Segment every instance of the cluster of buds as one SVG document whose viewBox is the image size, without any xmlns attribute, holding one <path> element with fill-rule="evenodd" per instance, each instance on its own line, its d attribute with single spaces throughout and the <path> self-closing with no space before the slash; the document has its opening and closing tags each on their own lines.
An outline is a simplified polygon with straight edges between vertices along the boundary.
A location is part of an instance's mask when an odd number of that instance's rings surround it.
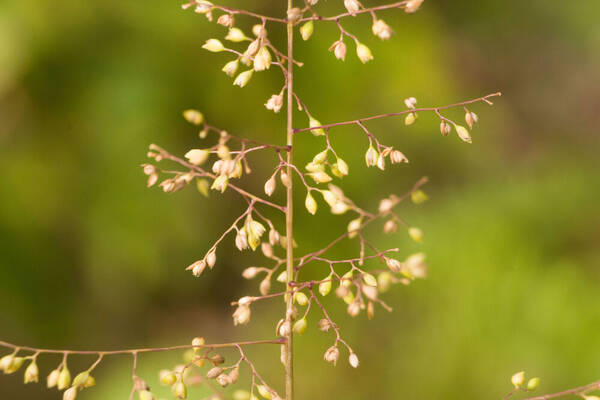
<svg viewBox="0 0 600 400">
<path fill-rule="evenodd" d="M 409 162 L 405 155 L 401 151 L 393 149 L 392 147 L 386 147 L 379 153 L 371 143 L 365 154 L 365 162 L 367 167 L 371 167 L 376 166 L 381 170 L 385 170 L 386 164 L 386 157 L 390 156 L 389 159 L 392 164 L 405 163 Z"/>
<path fill-rule="evenodd" d="M 419 253 L 413 254 L 407 257 L 404 262 L 402 262 L 394 258 L 386 257 L 385 260 L 387 266 L 391 272 L 401 274 L 403 277 L 409 280 L 400 282 L 406 284 L 415 279 L 421 279 L 427 277 L 427 266 L 425 262 L 426 256 L 424 253 L 420 252 Z M 382 287 L 381 282 L 387 279 L 391 276 L 386 275 L 382 278 L 380 274 L 378 281 Z M 391 281 L 385 283 L 383 287 L 389 287 L 389 283 L 394 283 Z M 388 274 L 386 271 L 381 274 Z"/>
<path fill-rule="evenodd" d="M 343 191 L 338 187 L 332 184 L 328 184 L 328 189 L 314 189 L 314 191 L 320 192 L 324 200 L 330 207 L 330 212 L 335 215 L 340 215 L 345 213 L 351 208 L 348 200 L 344 195 Z M 305 201 L 305 206 L 309 213 L 316 214 L 318 206 L 316 201 L 309 189 Z"/>
<path fill-rule="evenodd" d="M 539 386 L 540 380 L 537 376 L 528 380 L 525 385 L 525 375 L 524 371 L 519 371 L 521 372 L 516 373 L 511 376 L 511 382 L 514 386 L 516 390 L 517 389 L 528 391 L 533 391 Z M 594 395 L 589 397 L 595 397 Z"/>
</svg>

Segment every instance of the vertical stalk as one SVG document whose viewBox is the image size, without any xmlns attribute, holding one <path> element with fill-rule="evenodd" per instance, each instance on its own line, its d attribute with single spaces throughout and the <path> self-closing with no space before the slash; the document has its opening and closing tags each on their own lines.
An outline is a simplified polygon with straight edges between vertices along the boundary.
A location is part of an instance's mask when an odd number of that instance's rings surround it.
<svg viewBox="0 0 600 400">
<path fill-rule="evenodd" d="M 293 57 L 293 23 L 288 21 L 287 26 L 287 116 L 287 145 L 289 148 L 287 155 L 287 173 L 290 182 L 286 192 L 286 236 L 287 240 L 286 259 L 287 283 L 287 290 L 291 290 L 290 282 L 294 279 L 293 260 L 293 200 L 292 179 L 293 173 L 290 166 L 293 161 Z M 285 346 L 285 380 L 286 400 L 293 400 L 293 331 L 291 328 Z M 292 311 L 293 305 L 293 296 L 288 296 L 286 304 L 286 319 L 291 324 Z M 289 11 L 293 6 L 293 0 L 287 0 L 287 7 Z"/>
</svg>

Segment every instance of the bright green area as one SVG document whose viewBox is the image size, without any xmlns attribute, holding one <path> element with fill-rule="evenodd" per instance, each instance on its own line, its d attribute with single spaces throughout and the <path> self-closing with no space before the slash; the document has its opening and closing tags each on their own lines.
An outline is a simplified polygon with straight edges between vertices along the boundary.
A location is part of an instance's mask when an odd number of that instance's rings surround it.
<svg viewBox="0 0 600 400">
<path fill-rule="evenodd" d="M 392 40 L 383 44 L 371 34 L 367 15 L 344 24 L 374 51 L 375 61 L 361 66 L 349 41 L 347 62 L 340 63 L 326 50 L 338 36 L 334 25 L 317 25 L 310 41 L 297 44 L 297 55 L 306 65 L 297 71 L 298 93 L 315 116 L 324 123 L 402 109 L 404 97 L 417 96 L 420 105 L 441 105 L 501 90 L 505 95 L 491 108 L 481 104 L 472 108 L 481 117 L 469 147 L 454 136 L 441 138 L 435 117 L 425 114 L 409 129 L 398 118 L 368 124 L 381 141 L 402 150 L 412 162 L 382 172 L 363 166 L 367 142 L 359 129 L 346 127 L 330 131 L 334 147 L 350 165 L 350 176 L 338 183 L 358 204 L 375 209 L 381 197 L 404 192 L 422 175 L 431 177 L 426 189 L 432 200 L 420 206 L 402 205 L 400 215 L 426 232 L 423 246 L 412 244 L 404 233 L 384 237 L 380 224 L 368 234 L 381 247 L 400 247 L 403 256 L 421 250 L 428 253 L 429 279 L 394 289 L 383 297 L 395 312 L 377 309 L 375 320 L 348 317 L 341 301 L 326 300 L 346 339 L 360 356 L 361 369 L 349 369 L 344 351 L 336 369 L 321 360 L 334 336 L 317 331 L 318 312 L 311 312 L 308 333 L 297 339 L 297 398 L 383 399 L 500 398 L 510 389 L 509 376 L 522 369 L 543 379 L 539 390 L 545 392 L 587 383 L 599 378 L 598 307 L 600 253 L 598 76 L 600 47 L 597 2 L 441 1 L 428 0 L 414 17 L 395 11 L 380 14 L 396 31 Z M 140 168 L 148 144 L 157 143 L 178 154 L 204 145 L 179 114 L 186 108 L 202 109 L 211 124 L 258 140 L 283 143 L 284 116 L 269 113 L 262 104 L 282 86 L 279 71 L 255 74 L 247 88 L 239 89 L 219 69 L 231 58 L 200 49 L 208 37 L 222 37 L 226 30 L 179 6 L 178 2 L 137 2 L 106 0 L 99 2 L 6 0 L 0 4 L 0 168 L 3 187 L 0 208 L 0 339 L 55 348 L 117 348 L 186 343 L 197 334 L 212 342 L 272 337 L 282 306 L 279 301 L 255 307 L 249 327 L 232 327 L 230 301 L 258 290 L 239 276 L 244 267 L 263 262 L 260 256 L 236 251 L 230 239 L 219 249 L 217 267 L 196 280 L 182 269 L 203 255 L 209 245 L 243 210 L 243 203 L 232 192 L 203 199 L 193 188 L 171 195 L 146 187 Z M 344 230 L 350 216 L 328 216 L 321 199 L 316 218 L 298 206 L 297 238 L 300 254 L 318 248 Z M 126 398 L 130 388 L 130 358 L 110 360 L 96 371 L 98 386 L 77 396 L 82 399 Z M 40 385 L 21 386 L 21 377 L 1 376 L 0 397 L 13 400 L 60 398 Z M 171 395 L 156 383 L 157 371 L 182 361 L 179 354 L 141 357 L 140 374 L 166 399 Z M 281 378 L 278 348 L 248 349 L 263 374 L 280 390 Z M 250 158 L 254 172 L 242 185 L 260 193 L 274 155 Z M 298 137 L 298 161 L 301 165 L 323 148 L 323 141 L 309 134 Z M 331 251 L 334 256 L 357 254 L 358 242 L 348 242 Z M 282 4 L 267 1 L 256 11 L 280 15 Z M 41 371 L 50 371 L 59 360 L 45 356 L 40 362 Z M 329 16 L 342 7 L 331 0 L 321 11 Z M 72 369 L 85 368 L 93 359 L 71 360 Z M 325 265 L 315 264 L 311 277 L 323 278 Z M 308 121 L 298 112 L 298 128 Z M 459 121 L 461 110 L 448 114 Z M 283 201 L 280 187 L 274 199 Z"/>
</svg>

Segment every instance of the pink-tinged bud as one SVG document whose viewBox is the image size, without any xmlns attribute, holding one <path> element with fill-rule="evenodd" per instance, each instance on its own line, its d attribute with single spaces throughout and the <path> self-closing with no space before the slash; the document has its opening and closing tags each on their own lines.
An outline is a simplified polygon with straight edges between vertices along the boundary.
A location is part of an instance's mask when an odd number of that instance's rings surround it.
<svg viewBox="0 0 600 400">
<path fill-rule="evenodd" d="M 324 355 L 324 360 L 327 362 L 331 363 L 335 366 L 339 358 L 339 349 L 335 346 L 333 346 L 328 349 L 327 350 Z"/>
<path fill-rule="evenodd" d="M 283 185 L 287 187 L 287 188 L 291 187 L 292 182 L 290 177 L 285 171 L 281 170 L 280 175 L 280 179 Z"/>
<path fill-rule="evenodd" d="M 253 24 L 252 30 L 253 34 L 257 37 L 266 36 L 267 34 L 267 30 L 260 24 L 255 24 L 254 26 Z"/>
<path fill-rule="evenodd" d="M 225 50 L 225 48 L 221 42 L 217 39 L 208 39 L 202 47 L 203 48 L 209 51 L 214 52 L 220 52 Z"/>
<path fill-rule="evenodd" d="M 335 42 L 330 46 L 329 51 L 333 51 L 336 58 L 340 60 L 344 61 L 346 56 L 346 46 L 342 40 L 340 40 Z"/>
<path fill-rule="evenodd" d="M 328 332 L 332 327 L 332 325 L 330 321 L 324 318 L 318 321 L 318 329 L 324 332 Z"/>
<path fill-rule="evenodd" d="M 211 269 L 213 268 L 216 262 L 216 253 L 214 249 L 207 254 L 205 258 L 206 260 L 206 262 Z"/>
<path fill-rule="evenodd" d="M 287 14 L 287 19 L 293 24 L 294 24 L 300 20 L 302 16 L 302 10 L 299 8 L 295 7 L 295 8 L 288 9 Z"/>
<path fill-rule="evenodd" d="M 393 209 L 394 205 L 394 201 L 388 198 L 381 200 L 379 206 L 379 213 L 382 214 L 386 214 L 390 212 Z"/>
<path fill-rule="evenodd" d="M 374 22 L 372 26 L 372 30 L 373 34 L 380 38 L 382 40 L 387 40 L 392 36 L 393 32 L 391 28 L 383 21 L 383 20 L 379 19 Z"/>
<path fill-rule="evenodd" d="M 214 379 L 218 377 L 219 375 L 223 373 L 223 369 L 220 367 L 214 367 L 208 371 L 206 377 L 209 379 Z"/>
<path fill-rule="evenodd" d="M 280 235 L 277 230 L 276 231 L 273 227 L 269 232 L 269 243 L 273 246 L 274 246 L 280 242 Z"/>
<path fill-rule="evenodd" d="M 472 129 L 474 125 L 478 120 L 478 116 L 474 113 L 469 111 L 467 111 L 465 115 L 465 120 L 470 129 Z"/>
<path fill-rule="evenodd" d="M 391 271 L 394 272 L 400 272 L 402 269 L 402 263 L 398 260 L 391 258 L 386 258 L 386 264 Z"/>
<path fill-rule="evenodd" d="M 349 363 L 353 368 L 357 368 L 359 365 L 359 360 L 356 354 L 355 353 L 351 353 L 349 357 Z"/>
<path fill-rule="evenodd" d="M 268 294 L 270 290 L 271 286 L 270 276 L 267 275 L 261 282 L 259 286 L 259 290 L 260 292 L 263 296 Z"/>
<path fill-rule="evenodd" d="M 283 95 L 272 95 L 269 99 L 265 105 L 266 108 L 275 112 L 276 113 L 278 113 L 281 109 L 283 105 Z"/>
<path fill-rule="evenodd" d="M 267 180 L 267 181 L 264 186 L 264 190 L 267 195 L 270 196 L 272 195 L 276 188 L 276 181 L 274 176 Z"/>
<path fill-rule="evenodd" d="M 149 176 L 147 182 L 147 187 L 151 187 L 155 185 L 158 180 L 159 177 L 158 174 L 153 174 Z"/>
<path fill-rule="evenodd" d="M 406 3 L 405 8 L 405 12 L 408 13 L 413 13 L 417 11 L 420 7 L 424 0 L 410 0 Z"/>
<path fill-rule="evenodd" d="M 393 150 L 390 154 L 390 160 L 392 164 L 401 163 L 406 163 L 410 162 L 408 160 L 403 153 L 397 150 Z"/>
<path fill-rule="evenodd" d="M 376 300 L 378 295 L 378 291 L 377 287 L 373 286 L 371 286 L 364 284 L 361 289 L 363 294 L 370 300 L 374 301 Z M 377 283 L 377 281 L 374 282 Z"/>
<path fill-rule="evenodd" d="M 246 233 L 244 228 L 243 228 L 238 231 L 238 232 L 235 239 L 235 244 L 237 248 L 241 251 L 247 249 L 248 247 L 248 242 Z"/>
<path fill-rule="evenodd" d="M 357 44 L 356 52 L 359 59 L 363 64 L 373 59 L 373 56 L 370 49 L 365 45 L 361 43 Z"/>
<path fill-rule="evenodd" d="M 229 376 L 230 383 L 235 383 L 238 381 L 239 377 L 239 367 L 235 367 L 229 374 L 228 376 Z"/>
<path fill-rule="evenodd" d="M 191 270 L 194 276 L 198 277 L 199 276 L 200 276 L 206 267 L 206 261 L 204 260 L 200 260 L 195 262 L 186 268 L 186 270 Z"/>
<path fill-rule="evenodd" d="M 375 149 L 371 144 L 365 154 L 365 158 L 366 164 L 369 167 L 374 166 L 378 163 L 377 162 L 379 155 Z"/>
<path fill-rule="evenodd" d="M 221 387 L 226 387 L 232 382 L 227 374 L 219 374 L 221 375 L 217 376 L 216 381 Z"/>
<path fill-rule="evenodd" d="M 355 317 L 359 315 L 360 311 L 360 305 L 358 301 L 354 301 L 350 303 L 347 308 L 347 312 L 350 316 Z"/>
<path fill-rule="evenodd" d="M 63 400 L 75 400 L 77 395 L 77 387 L 69 387 L 63 394 Z"/>
<path fill-rule="evenodd" d="M 230 14 L 223 14 L 217 19 L 217 23 L 223 26 L 231 28 L 234 24 L 234 16 Z"/>
<path fill-rule="evenodd" d="M 263 242 L 262 244 L 261 242 L 261 251 L 262 251 L 264 256 L 268 258 L 273 258 L 274 253 L 273 250 L 272 246 L 268 243 L 267 242 Z"/>
<path fill-rule="evenodd" d="M 238 307 L 233 314 L 234 325 L 244 325 L 248 323 L 250 319 L 251 313 L 250 308 L 246 305 L 239 305 Z"/>
<path fill-rule="evenodd" d="M 440 124 L 440 131 L 443 136 L 446 136 L 450 133 L 452 128 L 451 127 L 446 121 L 442 120 Z"/>
<path fill-rule="evenodd" d="M 417 99 L 414 97 L 409 97 L 404 100 L 405 105 L 410 109 L 414 109 L 415 108 L 417 103 Z"/>
<path fill-rule="evenodd" d="M 281 336 L 286 337 L 290 335 L 292 327 L 290 321 L 284 320 L 283 320 L 279 326 L 278 331 L 278 335 Z"/>
<path fill-rule="evenodd" d="M 259 268 L 255 267 L 248 267 L 243 271 L 242 276 L 246 279 L 252 279 L 257 276 L 257 275 L 260 271 Z"/>
<path fill-rule="evenodd" d="M 352 16 L 356 15 L 356 12 L 359 11 L 362 6 L 357 0 L 344 0 L 344 5 L 350 15 L 351 14 Z"/>
<path fill-rule="evenodd" d="M 397 231 L 398 227 L 397 223 L 393 220 L 389 220 L 384 224 L 384 228 L 383 229 L 386 234 L 392 233 Z"/>
<path fill-rule="evenodd" d="M 427 275 L 427 266 L 425 262 L 426 257 L 425 253 L 420 252 L 415 254 L 410 255 L 404 262 L 405 268 L 403 271 L 403 273 L 405 269 L 409 274 L 411 278 L 425 278 Z"/>
</svg>

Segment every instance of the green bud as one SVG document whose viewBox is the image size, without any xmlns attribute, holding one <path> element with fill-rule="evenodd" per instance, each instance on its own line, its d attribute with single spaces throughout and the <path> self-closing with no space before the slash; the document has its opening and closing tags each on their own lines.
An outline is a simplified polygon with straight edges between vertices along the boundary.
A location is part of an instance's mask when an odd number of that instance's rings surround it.
<svg viewBox="0 0 600 400">
<path fill-rule="evenodd" d="M 422 243 L 423 241 L 423 233 L 421 229 L 414 227 L 410 227 L 408 230 L 409 235 L 414 241 L 418 243 Z"/>
<path fill-rule="evenodd" d="M 39 376 L 39 370 L 35 360 L 35 358 L 29 365 L 26 369 L 24 375 L 24 383 L 26 384 L 32 382 L 38 382 Z"/>
<path fill-rule="evenodd" d="M 365 284 L 369 286 L 376 287 L 377 285 L 377 279 L 371 274 L 367 273 L 363 275 L 363 280 Z"/>
<path fill-rule="evenodd" d="M 88 371 L 84 371 L 75 376 L 75 378 L 73 380 L 72 386 L 79 387 L 85 384 L 85 383 L 89 377 L 89 373 Z"/>
<path fill-rule="evenodd" d="M 297 303 L 301 306 L 306 306 L 304 305 L 308 304 L 309 299 L 308 298 L 303 292 L 296 292 L 294 295 L 294 299 L 296 303 Z"/>
<path fill-rule="evenodd" d="M 209 197 L 209 191 L 210 185 L 207 179 L 201 178 L 196 180 L 196 184 L 197 190 L 205 197 Z"/>
<path fill-rule="evenodd" d="M 424 191 L 420 190 L 417 190 L 411 193 L 411 199 L 414 204 L 421 204 L 427 201 L 428 200 L 428 196 L 427 195 Z"/>
<path fill-rule="evenodd" d="M 151 392 L 147 390 L 143 390 L 138 392 L 138 396 L 139 400 L 155 400 L 155 398 Z"/>
<path fill-rule="evenodd" d="M 325 280 L 328 280 L 325 282 L 321 282 L 319 285 L 319 293 L 323 296 L 325 296 L 330 293 L 330 292 L 332 288 L 332 283 L 330 279 L 332 278 L 332 277 L 331 273 Z"/>
<path fill-rule="evenodd" d="M 311 20 L 303 24 L 300 28 L 300 32 L 302 37 L 305 41 L 309 39 L 312 35 L 314 31 L 314 22 Z"/>
<path fill-rule="evenodd" d="M 307 328 L 307 323 L 306 318 L 302 318 L 294 323 L 293 328 L 294 332 L 298 334 L 302 334 L 306 332 Z"/>
<path fill-rule="evenodd" d="M 539 385 L 540 381 L 540 378 L 536 377 L 530 379 L 527 384 L 527 389 L 528 391 L 532 391 L 536 389 Z"/>
<path fill-rule="evenodd" d="M 174 384 L 177 380 L 177 378 L 175 374 L 171 371 L 167 370 L 160 370 L 159 375 L 160 381 L 162 385 L 170 386 Z"/>
<path fill-rule="evenodd" d="M 181 379 L 179 379 L 172 387 L 172 392 L 175 397 L 179 399 L 185 399 L 187 396 L 187 389 L 185 385 Z"/>
<path fill-rule="evenodd" d="M 323 125 L 319 121 L 312 117 L 310 117 L 309 120 L 309 127 L 311 128 L 321 126 Z M 325 133 L 324 129 L 320 128 L 318 129 L 312 129 L 311 132 L 316 136 L 321 136 L 325 135 Z"/>
<path fill-rule="evenodd" d="M 61 371 L 58 378 L 57 387 L 59 390 L 63 390 L 70 386 L 71 382 L 71 375 L 66 365 L 61 369 Z"/>
</svg>

